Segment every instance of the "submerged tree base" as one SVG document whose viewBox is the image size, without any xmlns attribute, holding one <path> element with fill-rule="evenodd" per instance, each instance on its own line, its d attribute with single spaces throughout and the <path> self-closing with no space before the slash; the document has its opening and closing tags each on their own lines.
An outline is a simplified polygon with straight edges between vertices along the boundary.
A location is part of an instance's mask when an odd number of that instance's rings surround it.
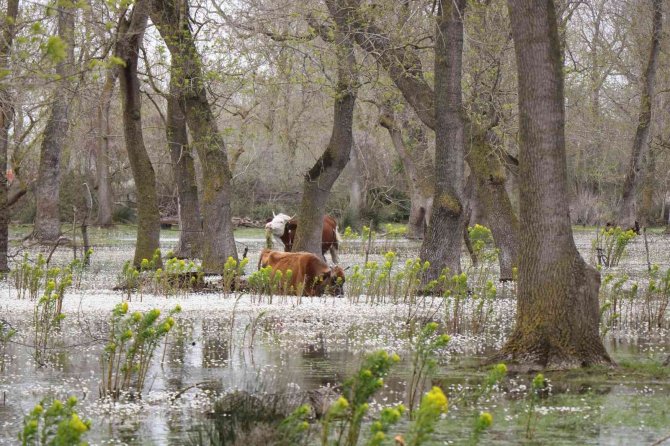
<svg viewBox="0 0 670 446">
<path fill-rule="evenodd" d="M 488 359 L 486 363 L 495 363 L 502 362 L 506 364 L 511 372 L 518 373 L 528 373 L 542 371 L 560 371 L 595 366 L 603 366 L 616 367 L 616 363 L 610 358 L 599 339 L 592 343 L 585 342 L 579 347 L 568 347 L 560 345 L 558 341 L 553 341 L 549 339 L 525 338 L 518 333 L 515 333 L 501 352 Z"/>
</svg>

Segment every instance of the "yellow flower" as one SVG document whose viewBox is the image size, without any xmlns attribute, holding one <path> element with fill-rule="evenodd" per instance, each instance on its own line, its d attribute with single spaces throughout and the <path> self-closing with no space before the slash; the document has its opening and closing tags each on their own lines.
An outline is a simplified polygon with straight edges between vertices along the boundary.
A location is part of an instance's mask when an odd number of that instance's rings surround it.
<svg viewBox="0 0 670 446">
<path fill-rule="evenodd" d="M 72 416 L 69 422 L 70 427 L 77 432 L 82 433 L 86 432 L 89 428 L 79 417 L 77 414 L 72 414 Z"/>
<path fill-rule="evenodd" d="M 448 402 L 447 398 L 439 387 L 435 386 L 425 395 L 423 401 L 431 407 L 436 409 L 442 412 L 447 412 L 448 408 Z"/>
<path fill-rule="evenodd" d="M 503 375 L 507 373 L 507 368 L 505 364 L 504 363 L 500 363 L 495 366 L 496 371 L 500 374 Z"/>
<path fill-rule="evenodd" d="M 493 422 L 493 418 L 491 414 L 488 412 L 482 412 L 479 417 L 479 422 L 478 424 L 483 428 L 487 428 L 491 426 Z"/>
</svg>

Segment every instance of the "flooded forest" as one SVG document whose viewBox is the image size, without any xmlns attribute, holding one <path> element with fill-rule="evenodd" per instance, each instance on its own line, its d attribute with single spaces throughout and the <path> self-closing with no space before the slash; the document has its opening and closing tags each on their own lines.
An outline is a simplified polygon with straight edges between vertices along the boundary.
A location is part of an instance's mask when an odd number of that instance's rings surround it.
<svg viewBox="0 0 670 446">
<path fill-rule="evenodd" d="M 670 445 L 670 126 L 666 127 L 670 76 L 668 0 L 131 0 L 0 0 L 0 445 L 387 446 L 452 445 Z"/>
</svg>

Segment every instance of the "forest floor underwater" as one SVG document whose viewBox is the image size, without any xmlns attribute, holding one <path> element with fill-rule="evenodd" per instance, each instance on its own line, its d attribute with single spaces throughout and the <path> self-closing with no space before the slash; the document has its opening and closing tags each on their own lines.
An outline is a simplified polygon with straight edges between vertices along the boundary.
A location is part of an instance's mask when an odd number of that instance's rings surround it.
<svg viewBox="0 0 670 446">
<path fill-rule="evenodd" d="M 415 367 L 417 332 L 428 322 L 438 323 L 438 333 L 451 336 L 447 345 L 431 353 L 437 366 L 421 385 L 423 391 L 439 386 L 450 401 L 426 444 L 549 445 L 670 445 L 670 367 L 662 364 L 670 354 L 670 288 L 664 280 L 670 277 L 670 236 L 652 230 L 647 236 L 650 264 L 659 265 L 649 273 L 644 237 L 630 239 L 618 265 L 602 269 L 601 305 L 603 341 L 618 367 L 545 373 L 541 391 L 532 385 L 536 375 L 510 374 L 487 386 L 490 369 L 482 363 L 503 345 L 514 324 L 516 307 L 514 284 L 498 284 L 495 252 L 484 245 L 479 265 L 473 266 L 464 251 L 463 262 L 468 284 L 467 293 L 431 297 L 418 295 L 407 281 L 420 245 L 388 230 L 372 236 L 350 234 L 342 243 L 341 262 L 348 270 L 344 297 L 296 297 L 249 292 L 166 290 L 150 286 L 129 291 L 112 290 L 122 279 L 123 264 L 133 256 L 135 237 L 132 225 L 106 230 L 91 228 L 92 253 L 90 266 L 77 269 L 61 303 L 65 317 L 52 332 L 41 356 L 36 358 L 36 302 L 20 292 L 15 275 L 0 282 L 0 318 L 3 337 L 10 327 L 16 333 L 9 338 L 0 337 L 0 444 L 17 444 L 25 415 L 46 396 L 64 400 L 75 395 L 79 416 L 92 422 L 84 439 L 91 444 L 244 444 L 272 443 L 267 432 L 254 432 L 254 412 L 268 432 L 267 405 L 278 418 L 287 416 L 302 403 L 313 403 L 315 391 L 331 388 L 335 394 L 346 379 L 356 374 L 365 355 L 382 349 L 401 357 L 384 379 L 384 386 L 371 398 L 359 445 L 369 441 L 371 420 L 385 407 L 408 403 L 407 392 Z M 179 305 L 174 327 L 159 345 L 149 367 L 142 397 L 113 401 L 99 396 L 104 376 L 101 361 L 109 335 L 110 314 L 125 300 L 131 312 L 159 309 L 164 315 Z M 244 273 L 252 274 L 265 240 L 262 229 L 243 229 L 235 232 L 239 253 L 248 247 L 249 261 Z M 39 247 L 23 247 L 21 240 L 31 229 L 25 225 L 10 227 L 14 269 L 49 252 Z M 576 245 L 586 260 L 596 265 L 596 228 L 574 228 Z M 224 413 L 230 394 L 245 395 L 256 407 L 243 421 Z M 73 248 L 61 245 L 55 252 L 49 265 L 64 268 L 73 260 Z M 163 254 L 175 247 L 179 232 L 163 229 L 160 240 Z M 222 438 L 221 425 L 235 422 L 236 440 L 216 443 L 209 438 Z M 411 429 L 409 420 L 405 417 L 390 429 L 390 439 Z M 305 444 L 321 444 L 318 422 L 310 420 L 311 437 L 305 437 Z M 477 432 L 477 423 L 483 411 L 491 414 L 493 422 L 484 432 Z"/>
</svg>

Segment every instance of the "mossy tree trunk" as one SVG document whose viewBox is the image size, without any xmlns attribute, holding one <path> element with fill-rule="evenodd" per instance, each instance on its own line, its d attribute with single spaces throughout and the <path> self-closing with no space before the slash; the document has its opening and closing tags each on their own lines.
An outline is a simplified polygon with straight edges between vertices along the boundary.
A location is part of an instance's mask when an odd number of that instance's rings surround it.
<svg viewBox="0 0 670 446">
<path fill-rule="evenodd" d="M 142 124 L 140 86 L 137 72 L 139 49 L 147 25 L 149 8 L 148 0 L 137 0 L 129 14 L 129 18 L 121 17 L 115 51 L 115 55 L 125 63 L 120 69 L 120 88 L 123 112 L 123 122 L 125 143 L 136 188 L 138 201 L 138 223 L 134 262 L 136 266 L 141 264 L 142 259 L 151 259 L 155 250 L 159 248 L 160 226 L 160 216 L 157 199 L 155 173 L 144 143 Z"/>
<path fill-rule="evenodd" d="M 179 96 L 181 90 L 176 84 L 176 73 L 172 72 L 170 82 L 170 91 L 167 97 L 166 130 L 168 143 L 174 176 L 177 184 L 180 231 L 179 240 L 175 254 L 179 257 L 188 258 L 199 257 L 201 251 L 202 225 L 194 162 L 188 142 L 188 137 L 186 119 Z"/>
<path fill-rule="evenodd" d="M 232 177 L 228 162 L 225 143 L 219 131 L 207 97 L 203 79 L 202 59 L 196 48 L 194 38 L 189 27 L 187 0 L 153 0 L 151 16 L 172 55 L 173 73 L 178 74 L 179 78 L 175 84 L 180 88 L 179 96 L 192 137 L 192 145 L 196 151 L 203 169 L 203 190 L 201 206 L 203 217 L 203 239 L 207 242 L 202 244 L 203 269 L 209 273 L 221 273 L 228 257 L 238 258 L 233 232 L 231 202 L 232 189 L 231 184 Z"/>
<path fill-rule="evenodd" d="M 520 136 L 520 223 L 522 235 L 520 250 L 517 312 L 515 329 L 497 359 L 523 370 L 548 369 L 564 369 L 611 362 L 599 335 L 599 273 L 582 259 L 574 244 L 568 206 L 567 169 L 564 128 L 565 121 L 562 59 L 553 0 L 507 0 L 517 62 Z"/>
<path fill-rule="evenodd" d="M 471 139 L 469 149 L 466 157 L 476 184 L 474 188 L 475 200 L 486 224 L 491 230 L 496 245 L 499 249 L 500 280 L 513 280 L 513 268 L 518 265 L 519 237 L 519 223 L 505 189 L 506 171 L 494 149 L 489 143 L 486 130 L 482 128 L 475 129 L 473 125 L 471 132 Z"/>
<path fill-rule="evenodd" d="M 118 71 L 117 67 L 110 67 L 107 70 L 98 105 L 98 113 L 96 127 L 97 144 L 95 146 L 95 158 L 97 182 L 97 190 L 98 208 L 97 225 L 104 227 L 108 227 L 112 225 L 113 204 L 109 158 L 110 156 L 110 148 L 109 141 L 110 129 L 109 112 L 115 84 L 118 77 Z"/>
<path fill-rule="evenodd" d="M 326 203 L 333 185 L 348 162 L 353 141 L 353 116 L 358 84 L 358 75 L 353 43 L 350 39 L 348 25 L 346 18 L 344 0 L 325 0 L 335 24 L 333 43 L 337 60 L 337 84 L 335 89 L 333 126 L 330 141 L 325 151 L 305 176 L 303 187 L 303 194 L 299 211 L 300 224 L 298 226 L 292 251 L 309 251 L 321 257 L 322 229 Z"/>
<path fill-rule="evenodd" d="M 36 212 L 34 230 L 34 235 L 37 240 L 48 243 L 55 242 L 60 236 L 59 194 L 61 173 L 60 166 L 61 155 L 69 129 L 69 110 L 73 87 L 71 78 L 74 65 L 74 29 L 76 10 L 73 4 L 68 5 L 61 1 L 55 7 L 57 11 L 58 35 L 62 42 L 66 45 L 65 57 L 57 63 L 56 68 L 57 81 L 50 112 L 43 132 L 36 186 Z"/>
<path fill-rule="evenodd" d="M 655 94 L 656 76 L 661 43 L 663 16 L 663 0 L 651 0 L 653 13 L 651 42 L 649 56 L 642 80 L 642 87 L 637 127 L 634 138 L 622 193 L 622 201 L 619 209 L 618 220 L 619 225 L 626 228 L 634 226 L 635 220 L 645 226 L 649 223 L 645 220 L 649 213 L 649 209 L 644 207 L 652 204 L 645 203 L 643 191 L 645 183 L 645 177 L 650 174 L 649 170 L 652 164 L 650 150 L 650 128 L 652 120 L 652 102 Z"/>
<path fill-rule="evenodd" d="M 14 114 L 13 99 L 7 85 L 0 84 L 0 273 L 8 271 L 8 229 L 9 221 L 8 192 L 7 165 L 9 141 L 9 131 Z M 19 8 L 19 0 L 9 0 L 7 4 L 6 13 L 2 21 L 2 40 L 0 44 L 0 70 L 4 72 L 10 72 L 10 57 L 15 31 L 15 25 Z"/>
<path fill-rule="evenodd" d="M 428 280 L 436 279 L 444 268 L 448 268 L 452 274 L 460 273 L 460 257 L 462 245 L 464 218 L 463 191 L 464 187 L 464 139 L 465 125 L 462 95 L 463 17 L 465 12 L 466 0 L 441 0 L 438 5 L 435 47 L 435 186 L 432 213 L 425 237 L 420 250 L 420 259 L 431 262 L 427 274 Z"/>
</svg>

